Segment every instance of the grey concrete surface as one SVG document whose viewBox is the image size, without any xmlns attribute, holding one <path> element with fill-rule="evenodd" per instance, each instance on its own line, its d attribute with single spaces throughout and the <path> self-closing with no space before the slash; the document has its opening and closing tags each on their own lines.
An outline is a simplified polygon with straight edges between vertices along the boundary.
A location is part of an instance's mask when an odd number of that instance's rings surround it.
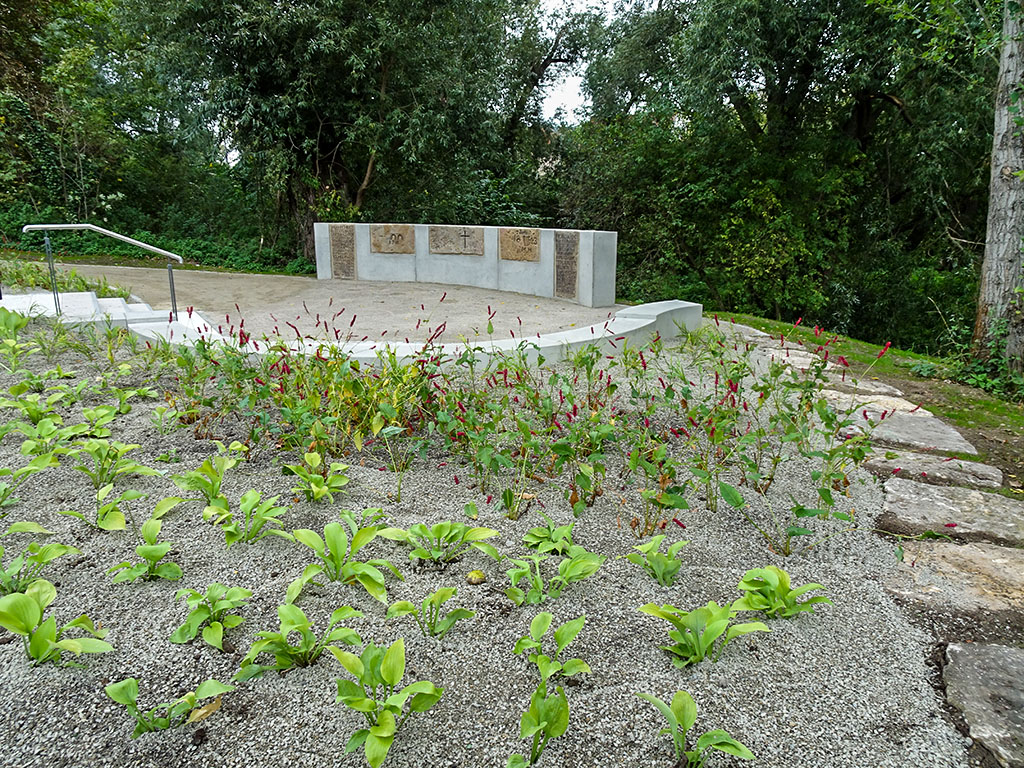
<svg viewBox="0 0 1024 768">
<path fill-rule="evenodd" d="M 301 335 L 349 341 L 372 340 L 422 342 L 435 333 L 438 341 L 501 339 L 534 337 L 539 334 L 601 325 L 621 307 L 590 308 L 568 301 L 476 288 L 425 283 L 397 283 L 330 280 L 302 277 L 176 270 L 175 281 L 179 312 L 193 306 L 215 326 L 222 326 L 225 333 L 244 319 L 245 330 L 257 338 L 277 332 L 289 340 L 296 337 L 295 325 Z M 130 288 L 133 294 L 156 309 L 170 308 L 166 269 L 85 265 L 61 266 L 87 277 L 101 277 Z M 493 314 L 493 333 L 488 334 L 488 307 Z"/>
</svg>

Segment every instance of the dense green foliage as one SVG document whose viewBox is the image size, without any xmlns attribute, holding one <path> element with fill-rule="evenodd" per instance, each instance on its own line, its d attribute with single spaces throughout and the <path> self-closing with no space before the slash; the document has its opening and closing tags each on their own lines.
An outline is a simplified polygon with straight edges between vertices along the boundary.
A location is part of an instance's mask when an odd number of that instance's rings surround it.
<svg viewBox="0 0 1024 768">
<path fill-rule="evenodd" d="M 680 297 L 720 307 L 817 323 L 870 340 L 889 339 L 907 349 L 950 351 L 969 339 L 984 235 L 995 65 L 991 54 L 962 31 L 928 28 L 917 18 L 858 0 L 821 4 L 774 0 L 686 0 L 625 4 L 608 20 L 589 13 L 549 15 L 536 0 L 447 0 L 443 2 L 312 2 L 231 4 L 224 0 L 20 1 L 0 7 L 0 244 L 39 250 L 41 236 L 21 236 L 20 225 L 32 221 L 88 220 L 153 242 L 198 263 L 302 272 L 312 268 L 312 223 L 318 219 L 556 225 L 619 231 L 619 297 L 636 301 Z M 582 122 L 571 127 L 541 118 L 541 97 L 558 75 L 582 70 L 592 103 Z M 96 237 L 61 233 L 54 246 L 75 253 L 131 251 Z"/>
</svg>

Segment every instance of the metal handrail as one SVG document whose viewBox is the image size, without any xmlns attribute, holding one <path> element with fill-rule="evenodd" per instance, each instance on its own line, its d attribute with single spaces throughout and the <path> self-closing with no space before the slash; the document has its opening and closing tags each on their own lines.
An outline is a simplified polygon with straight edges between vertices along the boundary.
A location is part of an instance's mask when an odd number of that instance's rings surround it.
<svg viewBox="0 0 1024 768">
<path fill-rule="evenodd" d="M 177 320 L 178 316 L 172 262 L 183 264 L 184 260 L 179 255 L 112 231 L 90 224 L 30 224 L 22 227 L 23 234 L 33 231 L 75 230 L 88 230 L 134 245 L 148 251 L 167 257 L 168 261 L 167 266 L 173 317 Z M 56 314 L 61 315 L 55 268 L 49 234 L 44 234 L 44 243 L 51 279 L 51 287 L 54 297 Z"/>
</svg>

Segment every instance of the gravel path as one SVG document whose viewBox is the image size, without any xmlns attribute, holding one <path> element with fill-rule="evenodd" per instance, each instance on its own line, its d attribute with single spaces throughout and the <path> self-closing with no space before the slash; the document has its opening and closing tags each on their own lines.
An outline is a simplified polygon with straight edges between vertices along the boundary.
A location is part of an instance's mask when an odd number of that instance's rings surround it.
<svg viewBox="0 0 1024 768">
<path fill-rule="evenodd" d="M 691 692 L 700 708 L 695 734 L 722 727 L 750 748 L 763 768 L 951 768 L 968 765 L 968 742 L 951 724 L 933 685 L 929 637 L 913 627 L 881 586 L 880 576 L 896 564 L 893 546 L 867 531 L 881 510 L 882 493 L 869 473 L 853 473 L 850 500 L 862 529 L 834 537 L 809 552 L 785 558 L 772 554 L 744 518 L 724 505 L 715 515 L 700 505 L 679 515 L 686 528 L 669 525 L 666 544 L 685 536 L 682 573 L 673 587 L 662 587 L 621 556 L 637 543 L 623 521 L 639 508 L 610 489 L 577 521 L 573 541 L 608 557 L 600 571 L 542 607 L 555 614 L 555 625 L 584 614 L 587 624 L 566 653 L 586 660 L 594 671 L 569 683 L 570 727 L 541 757 L 540 766 L 671 766 L 675 760 L 659 714 L 633 694 L 643 690 L 667 700 L 680 688 Z M 345 756 L 344 746 L 362 718 L 335 702 L 335 679 L 346 673 L 328 653 L 309 668 L 267 674 L 223 696 L 223 708 L 201 723 L 129 739 L 134 723 L 104 695 L 103 685 L 131 676 L 138 677 L 143 707 L 173 700 L 210 676 L 228 682 L 258 630 L 274 629 L 286 586 L 311 560 L 304 547 L 274 537 L 226 549 L 220 530 L 202 521 L 200 503 L 188 502 L 166 516 L 161 538 L 176 543 L 169 557 L 184 568 L 183 581 L 112 584 L 107 568 L 132 556 L 139 539 L 132 532 L 101 532 L 57 512 L 91 507 L 94 492 L 88 478 L 65 462 L 28 480 L 4 520 L 33 519 L 53 531 L 51 540 L 76 546 L 83 554 L 58 559 L 45 574 L 59 589 L 51 611 L 61 624 L 84 612 L 103 624 L 116 651 L 83 658 L 84 668 L 31 667 L 11 634 L 0 634 L 1 765 L 61 767 L 282 766 L 366 765 L 361 752 Z M 410 719 L 399 733 L 385 764 L 394 768 L 501 768 L 512 752 L 528 752 L 529 744 L 519 738 L 519 720 L 537 680 L 536 670 L 511 650 L 540 607 L 515 607 L 505 596 L 505 569 L 475 550 L 445 568 L 411 566 L 404 547 L 379 538 L 368 547 L 368 556 L 387 557 L 400 568 L 406 580 L 388 579 L 389 600 L 420 600 L 439 586 L 459 587 L 453 603 L 477 612 L 441 640 L 422 637 L 411 618 L 384 620 L 385 607 L 357 587 L 334 584 L 310 590 L 298 603 L 318 627 L 341 604 L 359 609 L 365 616 L 346 625 L 380 645 L 405 637 L 408 681 L 426 679 L 445 689 L 437 706 Z M 464 503 L 480 504 L 479 524 L 500 530 L 493 542 L 500 552 L 521 557 L 523 533 L 543 520 L 533 511 L 513 523 L 465 481 L 465 469 L 433 449 L 404 478 L 401 503 L 393 501 L 396 479 L 371 452 L 352 456 L 348 492 L 334 505 L 294 500 L 279 464 L 297 458 L 264 450 L 229 472 L 223 491 L 233 501 L 252 487 L 287 504 L 286 528 L 321 528 L 343 509 L 382 507 L 390 526 L 463 519 Z M 728 646 L 720 659 L 678 671 L 661 649 L 669 625 L 636 610 L 649 601 L 687 608 L 739 598 L 736 584 L 747 569 L 770 564 L 786 568 L 795 583 L 821 582 L 834 602 L 790 621 L 771 621 L 771 632 L 744 636 Z M 176 646 L 166 640 L 188 613 L 174 595 L 180 587 L 204 588 L 213 581 L 254 590 L 242 626 L 227 633 L 235 649 L 224 654 L 200 642 Z M 177 472 L 195 468 L 214 448 L 183 429 L 161 436 L 149 419 L 159 400 L 141 402 L 114 423 L 114 439 L 142 445 L 133 455 L 144 464 Z M 150 497 L 129 506 L 141 522 L 159 499 L 179 493 L 168 477 L 124 478 L 117 487 L 142 489 Z M 772 490 L 780 505 L 807 493 L 806 468 L 793 461 Z M 557 482 L 536 486 L 537 502 L 557 523 L 573 521 Z M 19 435 L 8 434 L 0 443 L 0 466 L 22 466 Z M 69 352 L 58 360 L 63 368 L 90 377 L 102 371 Z M 488 574 L 485 585 L 469 586 L 465 574 L 476 568 Z M 735 758 L 716 754 L 707 766 L 741 765 Z M 621 458 L 609 459 L 609 485 L 621 468 Z M 19 534 L 4 540 L 10 550 L 32 538 Z M 80 421 L 77 407 L 65 413 L 65 424 Z M 172 453 L 180 460 L 166 465 L 157 458 Z M 9 375 L 0 377 L 4 390 L 13 383 Z"/>
</svg>

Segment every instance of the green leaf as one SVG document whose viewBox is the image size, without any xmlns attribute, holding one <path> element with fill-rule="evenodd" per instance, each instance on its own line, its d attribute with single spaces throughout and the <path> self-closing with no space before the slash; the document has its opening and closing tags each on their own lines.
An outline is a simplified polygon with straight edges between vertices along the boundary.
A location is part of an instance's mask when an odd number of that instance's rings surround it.
<svg viewBox="0 0 1024 768">
<path fill-rule="evenodd" d="M 136 707 L 138 692 L 138 681 L 132 677 L 119 682 L 107 685 L 104 689 L 107 695 L 115 702 L 124 706 L 131 707 Z"/>
<path fill-rule="evenodd" d="M 381 676 L 386 683 L 393 686 L 398 685 L 404 675 L 405 665 L 405 657 L 404 640 L 399 637 L 389 648 L 381 664 Z"/>
<path fill-rule="evenodd" d="M 530 635 L 534 640 L 539 642 L 544 635 L 548 630 L 553 620 L 553 615 L 548 612 L 542 612 L 537 614 L 531 622 L 530 629 Z"/>
<path fill-rule="evenodd" d="M 211 678 L 199 685 L 195 692 L 196 699 L 202 699 L 214 697 L 235 690 L 235 686 L 223 684 L 216 680 Z"/>
<path fill-rule="evenodd" d="M 566 646 L 574 640 L 583 627 L 585 622 L 585 616 L 581 616 L 576 619 L 565 623 L 556 629 L 554 636 L 557 648 L 556 653 L 556 658 Z"/>
<path fill-rule="evenodd" d="M 27 636 L 39 623 L 42 617 L 41 609 L 36 601 L 23 593 L 13 593 L 0 599 L 0 626 L 16 634 Z"/>
<path fill-rule="evenodd" d="M 221 622 L 211 622 L 209 625 L 203 628 L 202 633 L 203 640 L 209 645 L 223 651 L 223 632 L 224 628 Z"/>
<path fill-rule="evenodd" d="M 721 480 L 718 485 L 721 496 L 731 507 L 738 509 L 742 509 L 745 504 L 743 497 L 737 488 Z"/>
</svg>

